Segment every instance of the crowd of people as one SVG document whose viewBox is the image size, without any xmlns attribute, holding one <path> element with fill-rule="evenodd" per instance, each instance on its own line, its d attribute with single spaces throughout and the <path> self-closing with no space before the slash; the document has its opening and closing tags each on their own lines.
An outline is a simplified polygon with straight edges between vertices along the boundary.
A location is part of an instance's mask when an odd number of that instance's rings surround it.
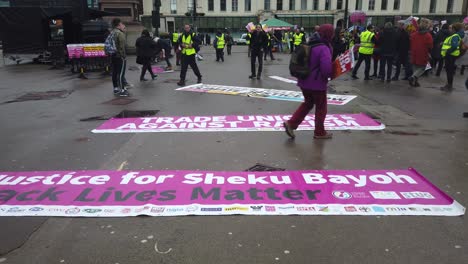
<svg viewBox="0 0 468 264">
<path fill-rule="evenodd" d="M 327 139 L 333 136 L 324 130 L 324 122 L 327 111 L 326 95 L 328 82 L 331 78 L 333 61 L 341 54 L 351 49 L 356 59 L 351 75 L 353 79 L 359 79 L 357 73 L 363 61 L 365 63 L 364 80 L 368 81 L 375 77 L 381 81 L 389 83 L 400 79 L 401 66 L 405 68 L 403 80 L 407 80 L 412 87 L 420 86 L 419 79 L 425 74 L 434 74 L 439 77 L 444 66 L 447 76 L 447 84 L 440 89 L 449 92 L 453 90 L 453 82 L 458 60 L 463 75 L 468 59 L 463 56 L 468 47 L 468 26 L 461 23 L 446 24 L 434 27 L 431 20 L 420 18 L 415 28 L 402 22 L 395 26 L 390 22 L 379 28 L 369 25 L 363 30 L 355 25 L 351 30 L 346 30 L 327 24 L 315 27 L 314 32 L 307 37 L 303 29 L 283 32 L 273 31 L 265 32 L 260 23 L 252 32 L 247 33 L 248 55 L 251 59 L 251 79 L 261 79 L 264 59 L 269 55 L 271 60 L 275 60 L 272 51 L 273 45 L 281 52 L 287 48 L 292 53 L 305 43 L 310 49 L 307 65 L 310 71 L 307 77 L 298 80 L 298 85 L 302 90 L 304 101 L 288 121 L 284 123 L 285 132 L 292 138 L 296 137 L 294 131 L 315 105 L 315 139 Z M 136 43 L 137 51 L 137 63 L 142 65 L 140 80 L 145 81 L 144 75 L 148 70 L 153 80 L 157 77 L 151 70 L 151 63 L 156 53 L 162 53 L 161 58 L 165 58 L 170 68 L 169 55 L 171 51 L 171 41 L 176 57 L 176 64 L 181 66 L 179 86 L 184 86 L 186 74 L 189 65 L 197 77 L 197 83 L 202 83 L 202 76 L 197 65 L 197 56 L 203 43 L 199 35 L 193 32 L 190 25 L 185 25 L 183 32 L 174 32 L 163 39 L 151 37 L 148 31 L 144 30 Z M 126 60 L 124 32 L 125 27 L 118 19 L 114 19 L 113 23 L 116 51 L 112 56 L 114 94 L 121 96 L 129 96 L 125 86 L 125 70 Z M 224 50 L 227 46 L 228 56 L 234 41 L 229 32 L 218 31 L 213 40 L 213 47 L 216 51 L 216 62 L 224 62 Z M 373 61 L 373 74 L 370 75 L 371 61 Z"/>
</svg>

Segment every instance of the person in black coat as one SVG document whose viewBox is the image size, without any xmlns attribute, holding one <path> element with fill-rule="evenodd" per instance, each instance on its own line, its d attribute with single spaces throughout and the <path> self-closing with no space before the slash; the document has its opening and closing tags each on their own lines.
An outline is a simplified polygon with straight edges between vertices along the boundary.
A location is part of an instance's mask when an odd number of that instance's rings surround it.
<svg viewBox="0 0 468 264">
<path fill-rule="evenodd" d="M 396 69 L 395 74 L 391 81 L 397 81 L 399 78 L 402 64 L 405 68 L 405 76 L 403 80 L 407 80 L 412 74 L 412 68 L 409 61 L 410 38 L 409 34 L 405 27 L 404 23 L 400 23 L 400 27 L 397 31 L 397 48 Z"/>
<path fill-rule="evenodd" d="M 444 59 L 442 58 L 441 53 L 442 45 L 446 38 L 450 36 L 451 34 L 449 30 L 449 26 L 448 24 L 444 24 L 441 29 L 435 36 L 433 42 L 434 42 L 433 47 L 431 51 L 431 56 L 432 58 L 431 65 L 433 69 L 437 69 L 436 74 L 436 76 L 440 76 L 444 63 Z"/>
<path fill-rule="evenodd" d="M 381 81 L 384 81 L 386 76 L 386 81 L 389 83 L 391 80 L 392 70 L 393 64 L 393 60 L 397 53 L 397 36 L 394 28 L 392 22 L 387 22 L 384 27 L 382 34 L 380 36 L 378 41 L 380 45 L 380 68 L 379 77 Z M 387 72 L 384 71 L 387 66 Z"/>
<path fill-rule="evenodd" d="M 150 35 L 148 30 L 143 30 L 141 36 L 137 39 L 135 44 L 137 51 L 137 63 L 143 65 L 141 72 L 140 81 L 148 81 L 144 77 L 147 70 L 151 75 L 152 79 L 155 80 L 157 76 L 152 72 L 151 63 L 152 58 L 156 50 L 157 46 L 156 42 L 152 39 Z"/>
<path fill-rule="evenodd" d="M 260 24 L 256 26 L 256 31 L 252 32 L 250 40 L 251 54 L 251 75 L 248 77 L 252 79 L 255 78 L 260 79 L 262 71 L 263 65 L 263 51 L 267 50 L 268 43 L 268 39 L 265 32 L 262 30 L 262 26 Z M 256 75 L 256 61 L 258 58 L 259 65 L 258 69 L 258 73 Z"/>
</svg>

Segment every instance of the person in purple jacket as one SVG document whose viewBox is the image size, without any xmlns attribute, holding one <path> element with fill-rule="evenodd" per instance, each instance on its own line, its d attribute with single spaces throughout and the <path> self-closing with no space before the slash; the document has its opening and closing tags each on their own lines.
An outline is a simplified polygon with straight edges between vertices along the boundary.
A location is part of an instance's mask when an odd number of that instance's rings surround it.
<svg viewBox="0 0 468 264">
<path fill-rule="evenodd" d="M 332 49 L 331 42 L 334 34 L 334 30 L 332 24 L 323 24 L 318 30 L 320 37 L 319 39 L 312 38 L 308 44 L 312 46 L 310 54 L 309 65 L 311 71 L 307 79 L 298 79 L 298 85 L 301 89 L 304 97 L 304 101 L 295 112 L 289 121 L 284 122 L 285 131 L 290 138 L 295 139 L 294 132 L 302 122 L 308 113 L 316 106 L 315 113 L 315 124 L 314 139 L 328 139 L 332 138 L 332 134 L 325 131 L 324 123 L 327 112 L 327 85 L 328 81 L 332 76 Z"/>
</svg>

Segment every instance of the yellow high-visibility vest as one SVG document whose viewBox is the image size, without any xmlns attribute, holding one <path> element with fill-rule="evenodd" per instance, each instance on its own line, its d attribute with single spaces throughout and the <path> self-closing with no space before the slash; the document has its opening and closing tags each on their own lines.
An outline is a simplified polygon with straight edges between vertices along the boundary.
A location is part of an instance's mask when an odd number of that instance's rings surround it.
<svg viewBox="0 0 468 264">
<path fill-rule="evenodd" d="M 182 43 L 188 46 L 188 45 L 193 44 L 193 40 L 192 39 L 193 35 L 191 34 L 186 37 L 186 36 L 184 33 L 182 36 Z M 191 47 L 193 48 L 183 48 L 182 50 L 182 54 L 189 56 L 190 55 L 196 54 L 195 48 Z"/>
<path fill-rule="evenodd" d="M 449 55 L 457 57 L 460 56 L 460 47 L 461 37 L 456 33 L 450 36 L 445 39 L 442 46 L 441 53 L 442 57 L 445 57 L 447 53 L 447 51 L 451 48 L 452 38 L 456 35 L 457 35 L 459 39 L 457 47 L 458 48 Z"/>
<path fill-rule="evenodd" d="M 302 42 L 302 39 L 304 35 L 304 33 L 302 33 L 296 34 L 298 33 L 294 34 L 294 44 L 295 46 L 299 46 Z"/>
<path fill-rule="evenodd" d="M 224 49 L 225 42 L 225 38 L 223 33 L 221 36 L 221 37 L 216 36 L 217 40 L 217 49 Z"/>
<path fill-rule="evenodd" d="M 374 50 L 374 45 L 371 40 L 375 35 L 374 33 L 369 31 L 366 31 L 362 33 L 360 39 L 361 45 L 360 43 L 359 53 L 365 54 L 368 55 L 372 55 Z"/>
<path fill-rule="evenodd" d="M 246 44 L 249 45 L 250 43 L 251 35 L 252 37 L 251 33 L 248 33 L 247 36 Z"/>
<path fill-rule="evenodd" d="M 176 41 L 177 43 L 180 36 L 180 34 L 175 32 L 174 32 L 172 37 L 173 37 L 172 41 L 175 43 Z"/>
</svg>

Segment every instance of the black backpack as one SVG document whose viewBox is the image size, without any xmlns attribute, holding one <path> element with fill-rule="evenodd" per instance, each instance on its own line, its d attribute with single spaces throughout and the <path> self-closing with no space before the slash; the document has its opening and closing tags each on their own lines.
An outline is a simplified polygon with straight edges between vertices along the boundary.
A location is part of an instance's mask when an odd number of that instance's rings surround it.
<svg viewBox="0 0 468 264">
<path fill-rule="evenodd" d="M 291 55 L 289 66 L 290 74 L 295 77 L 299 79 L 306 79 L 309 75 L 311 71 L 309 68 L 309 63 L 310 53 L 313 48 L 320 45 L 325 45 L 322 43 L 315 43 L 311 45 L 303 44 L 296 47 L 294 52 Z"/>
</svg>

